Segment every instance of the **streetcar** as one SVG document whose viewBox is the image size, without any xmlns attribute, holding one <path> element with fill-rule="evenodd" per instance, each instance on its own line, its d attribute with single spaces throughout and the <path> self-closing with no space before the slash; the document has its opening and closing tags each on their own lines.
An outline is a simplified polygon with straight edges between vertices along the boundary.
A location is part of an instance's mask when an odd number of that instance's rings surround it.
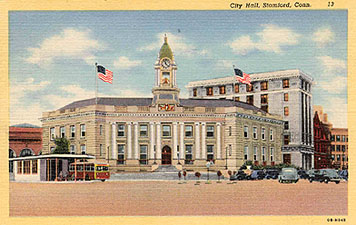
<svg viewBox="0 0 356 225">
<path fill-rule="evenodd" d="M 109 164 L 100 163 L 86 162 L 78 162 L 74 163 L 69 164 L 69 179 L 74 180 L 100 180 L 104 182 L 106 180 L 110 178 Z"/>
</svg>

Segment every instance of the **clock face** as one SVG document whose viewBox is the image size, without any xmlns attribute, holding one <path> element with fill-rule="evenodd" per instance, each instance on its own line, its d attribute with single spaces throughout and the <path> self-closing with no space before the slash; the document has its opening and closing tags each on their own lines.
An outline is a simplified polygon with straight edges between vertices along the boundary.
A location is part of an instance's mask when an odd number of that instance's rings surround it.
<svg viewBox="0 0 356 225">
<path fill-rule="evenodd" d="M 167 69 L 168 68 L 170 67 L 170 60 L 168 59 L 163 59 L 161 64 L 163 68 Z"/>
</svg>

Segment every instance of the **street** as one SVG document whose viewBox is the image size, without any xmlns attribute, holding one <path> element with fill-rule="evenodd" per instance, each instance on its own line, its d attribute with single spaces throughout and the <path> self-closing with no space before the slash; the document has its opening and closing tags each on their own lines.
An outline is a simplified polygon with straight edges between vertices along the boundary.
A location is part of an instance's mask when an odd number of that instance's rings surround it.
<svg viewBox="0 0 356 225">
<path fill-rule="evenodd" d="M 139 216 L 143 215 L 156 216 L 225 215 L 347 215 L 347 182 L 325 184 L 301 180 L 296 184 L 281 184 L 276 180 L 250 181 L 239 181 L 234 184 L 225 180 L 220 183 L 213 181 L 207 185 L 203 179 L 200 184 L 196 186 L 196 181 L 189 181 L 185 184 L 178 184 L 178 181 L 128 181 L 61 183 L 10 183 L 10 216 Z"/>
</svg>

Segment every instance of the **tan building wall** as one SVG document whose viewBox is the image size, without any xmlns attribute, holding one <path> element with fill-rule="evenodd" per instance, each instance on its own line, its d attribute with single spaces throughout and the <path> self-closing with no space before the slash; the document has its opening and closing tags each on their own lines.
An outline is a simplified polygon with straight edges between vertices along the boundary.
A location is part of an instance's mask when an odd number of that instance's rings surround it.
<svg viewBox="0 0 356 225">
<path fill-rule="evenodd" d="M 348 129 L 346 128 L 332 128 L 331 131 L 331 137 L 332 135 L 331 142 L 331 146 L 332 164 L 334 168 L 341 169 L 347 169 L 348 167 Z"/>
</svg>

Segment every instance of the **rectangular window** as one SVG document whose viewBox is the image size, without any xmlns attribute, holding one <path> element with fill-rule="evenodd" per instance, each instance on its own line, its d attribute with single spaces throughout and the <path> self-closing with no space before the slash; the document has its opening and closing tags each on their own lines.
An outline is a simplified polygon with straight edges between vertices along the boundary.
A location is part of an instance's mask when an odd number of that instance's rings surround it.
<svg viewBox="0 0 356 225">
<path fill-rule="evenodd" d="M 263 111 L 268 112 L 268 105 L 262 105 L 261 108 Z"/>
<path fill-rule="evenodd" d="M 65 127 L 61 126 L 63 127 L 60 127 L 60 137 L 63 138 L 65 137 Z"/>
<path fill-rule="evenodd" d="M 147 137 L 148 135 L 148 126 L 146 125 L 140 125 L 140 137 Z"/>
<path fill-rule="evenodd" d="M 266 147 L 262 147 L 262 161 L 265 162 L 266 160 Z"/>
<path fill-rule="evenodd" d="M 118 136 L 120 137 L 124 137 L 125 135 L 125 125 L 123 124 L 118 124 Z"/>
<path fill-rule="evenodd" d="M 100 144 L 99 147 L 99 156 L 102 156 L 103 154 L 103 144 Z"/>
<path fill-rule="evenodd" d="M 171 126 L 169 125 L 164 125 L 162 126 L 163 128 L 162 136 L 165 137 L 170 137 L 171 135 Z"/>
<path fill-rule="evenodd" d="M 99 125 L 99 135 L 102 135 L 103 133 L 103 125 L 101 125 L 103 124 Z"/>
<path fill-rule="evenodd" d="M 70 127 L 70 131 L 71 133 L 70 137 L 73 138 L 75 137 L 75 125 L 71 125 Z"/>
<path fill-rule="evenodd" d="M 248 138 L 248 126 L 244 126 L 244 137 L 247 138 Z"/>
<path fill-rule="evenodd" d="M 268 104 L 268 94 L 262 94 L 261 97 L 261 104 Z"/>
<path fill-rule="evenodd" d="M 340 142 L 340 135 L 336 135 L 336 141 L 339 142 Z"/>
<path fill-rule="evenodd" d="M 244 160 L 248 160 L 248 146 L 244 146 Z"/>
<path fill-rule="evenodd" d="M 343 134 L 342 136 L 342 142 L 345 142 L 346 140 L 345 136 Z"/>
<path fill-rule="evenodd" d="M 270 141 L 273 141 L 274 140 L 273 133 L 273 129 L 270 129 Z"/>
<path fill-rule="evenodd" d="M 283 88 L 289 88 L 289 79 L 283 79 Z"/>
<path fill-rule="evenodd" d="M 32 174 L 37 174 L 38 168 L 38 161 L 36 160 L 32 160 Z"/>
<path fill-rule="evenodd" d="M 336 155 L 337 157 L 337 161 L 340 161 L 340 155 Z"/>
<path fill-rule="evenodd" d="M 86 133 L 86 128 L 85 124 L 82 124 L 80 125 L 81 129 L 81 137 L 85 137 Z"/>
<path fill-rule="evenodd" d="M 30 161 L 29 160 L 25 160 L 24 163 L 24 168 L 23 173 L 26 174 L 30 174 Z"/>
<path fill-rule="evenodd" d="M 265 81 L 261 82 L 261 91 L 266 90 L 268 90 L 268 81 Z"/>
<path fill-rule="evenodd" d="M 125 145 L 119 144 L 118 147 L 118 157 L 117 164 L 120 165 L 124 165 L 125 163 Z"/>
<path fill-rule="evenodd" d="M 246 83 L 246 91 L 248 92 L 252 92 L 253 90 L 253 85 L 247 85 Z"/>
<path fill-rule="evenodd" d="M 193 164 L 193 158 L 192 149 L 192 145 L 185 145 L 185 164 Z"/>
<path fill-rule="evenodd" d="M 340 145 L 336 145 L 336 151 L 339 152 L 340 152 L 341 148 L 340 149 Z"/>
<path fill-rule="evenodd" d="M 213 87 L 209 87 L 207 88 L 206 89 L 206 95 L 208 96 L 212 96 L 213 94 Z"/>
<path fill-rule="evenodd" d="M 331 151 L 334 151 L 335 153 L 335 145 L 331 145 Z"/>
<path fill-rule="evenodd" d="M 335 135 L 332 135 L 331 137 L 331 141 L 335 141 Z"/>
<path fill-rule="evenodd" d="M 214 146 L 212 145 L 207 145 L 207 160 L 210 161 L 214 159 Z"/>
<path fill-rule="evenodd" d="M 75 145 L 70 145 L 70 154 L 75 154 Z"/>
<path fill-rule="evenodd" d="M 193 135 L 193 126 L 191 125 L 186 125 L 185 128 L 185 137 L 192 137 Z"/>
<path fill-rule="evenodd" d="M 226 94 L 225 86 L 219 86 L 219 93 L 222 94 Z"/>
<path fill-rule="evenodd" d="M 235 89 L 235 93 L 239 93 L 239 85 L 237 84 L 235 84 L 234 91 Z"/>
<path fill-rule="evenodd" d="M 229 126 L 229 136 L 232 136 L 232 128 L 233 127 Z"/>
<path fill-rule="evenodd" d="M 197 97 L 197 89 L 195 87 L 193 90 L 193 97 Z"/>
<path fill-rule="evenodd" d="M 262 128 L 261 131 L 261 139 L 264 140 L 265 140 L 265 128 Z"/>
<path fill-rule="evenodd" d="M 229 144 L 229 156 L 232 156 L 232 146 L 233 145 Z"/>
<path fill-rule="evenodd" d="M 284 125 L 284 129 L 287 130 L 289 129 L 289 121 L 285 121 Z"/>
<path fill-rule="evenodd" d="M 207 137 L 214 137 L 214 126 L 207 126 L 207 135 L 206 133 Z"/>
<path fill-rule="evenodd" d="M 289 135 L 284 135 L 284 145 L 289 145 Z"/>
<path fill-rule="evenodd" d="M 51 128 L 50 129 L 50 136 L 51 140 L 54 140 L 55 138 L 55 128 L 53 127 Z"/>
<path fill-rule="evenodd" d="M 291 154 L 284 154 L 283 157 L 283 163 L 286 164 L 291 164 Z"/>
<path fill-rule="evenodd" d="M 252 105 L 253 105 L 254 101 L 253 98 L 254 100 L 253 95 L 249 95 L 251 96 L 247 96 L 246 99 L 246 103 Z"/>
<path fill-rule="evenodd" d="M 22 174 L 22 161 L 17 161 L 17 172 L 18 174 Z"/>
<path fill-rule="evenodd" d="M 270 161 L 273 162 L 274 160 L 274 149 L 272 146 L 270 149 Z"/>
<path fill-rule="evenodd" d="M 141 165 L 147 165 L 148 163 L 147 158 L 148 160 L 147 155 L 147 145 L 140 145 L 140 160 L 139 160 Z"/>
<path fill-rule="evenodd" d="M 257 161 L 257 146 L 254 146 L 254 151 L 253 149 L 254 154 L 253 159 L 255 161 Z"/>
<path fill-rule="evenodd" d="M 345 152 L 346 148 L 345 149 L 345 145 L 342 145 L 341 148 L 342 152 Z"/>
<path fill-rule="evenodd" d="M 54 153 L 55 149 L 55 147 L 50 147 L 50 153 Z"/>
<path fill-rule="evenodd" d="M 284 116 L 289 116 L 289 107 L 284 107 Z"/>
<path fill-rule="evenodd" d="M 81 145 L 81 154 L 86 154 L 86 145 Z"/>
<path fill-rule="evenodd" d="M 253 138 L 256 139 L 257 139 L 257 127 L 253 127 Z"/>
<path fill-rule="evenodd" d="M 235 99 L 234 97 L 235 101 L 240 101 L 240 97 L 235 97 Z"/>
<path fill-rule="evenodd" d="M 288 93 L 284 93 L 284 101 L 287 102 L 289 101 L 289 97 Z"/>
</svg>

